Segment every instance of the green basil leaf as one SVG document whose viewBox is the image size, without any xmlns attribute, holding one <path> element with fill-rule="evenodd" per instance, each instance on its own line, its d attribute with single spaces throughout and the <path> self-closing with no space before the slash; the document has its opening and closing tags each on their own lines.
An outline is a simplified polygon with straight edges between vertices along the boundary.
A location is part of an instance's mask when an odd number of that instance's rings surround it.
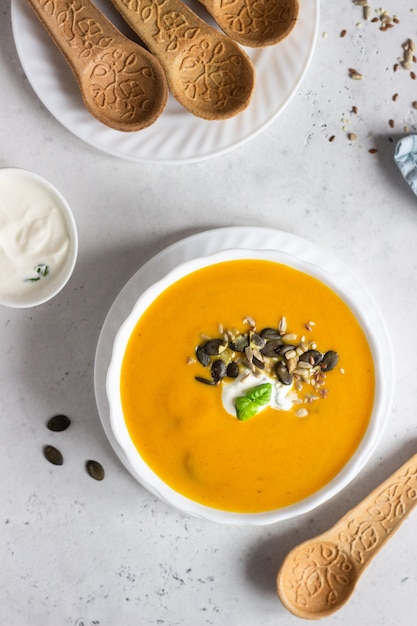
<svg viewBox="0 0 417 626">
<path fill-rule="evenodd" d="M 257 413 L 259 409 L 257 404 L 253 402 L 247 397 L 243 396 L 244 397 L 237 397 L 235 400 L 236 413 L 239 420 L 246 420 L 248 419 Z"/>
<path fill-rule="evenodd" d="M 272 390 L 272 383 L 265 383 L 254 387 L 248 390 L 246 397 L 259 406 L 263 405 L 268 404 L 271 398 Z"/>
</svg>

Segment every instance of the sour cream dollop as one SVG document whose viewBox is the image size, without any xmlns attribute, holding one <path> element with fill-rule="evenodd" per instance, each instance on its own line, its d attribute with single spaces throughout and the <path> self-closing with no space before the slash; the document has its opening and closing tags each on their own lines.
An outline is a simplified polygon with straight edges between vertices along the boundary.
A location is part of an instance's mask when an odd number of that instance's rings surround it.
<svg viewBox="0 0 417 626">
<path fill-rule="evenodd" d="M 46 181 L 30 172 L 14 168 L 0 169 L 0 301 L 11 306 L 32 306 L 48 299 L 58 291 L 67 280 L 74 267 L 76 251 L 76 236 L 75 225 L 65 201 L 56 189 Z"/>
<path fill-rule="evenodd" d="M 269 404 L 261 407 L 261 409 L 269 406 L 277 410 L 283 410 L 287 411 L 291 409 L 293 405 L 295 397 L 293 385 L 282 385 L 277 379 L 264 375 L 257 377 L 250 373 L 243 372 L 231 382 L 223 382 L 222 387 L 222 402 L 225 409 L 228 413 L 236 417 L 235 401 L 237 397 L 244 396 L 248 390 L 258 385 L 266 383 L 270 383 L 272 386 L 271 398 Z"/>
</svg>

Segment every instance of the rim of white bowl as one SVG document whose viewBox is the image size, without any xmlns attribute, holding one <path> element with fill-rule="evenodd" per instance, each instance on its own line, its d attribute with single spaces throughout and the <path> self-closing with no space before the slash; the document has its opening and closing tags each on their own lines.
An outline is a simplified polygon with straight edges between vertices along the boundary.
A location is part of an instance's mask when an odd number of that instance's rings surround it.
<svg viewBox="0 0 417 626">
<path fill-rule="evenodd" d="M 58 294 L 65 286 L 73 273 L 78 255 L 78 233 L 75 219 L 69 204 L 61 192 L 48 180 L 33 171 L 17 167 L 2 167 L 0 170 L 0 178 L 6 175 L 12 175 L 22 179 L 26 178 L 35 181 L 52 194 L 59 204 L 69 232 L 70 246 L 69 254 L 63 267 L 54 280 L 50 282 L 48 289 L 45 288 L 36 295 L 33 291 L 33 297 L 28 298 L 20 297 L 14 298 L 0 296 L 0 305 L 12 308 L 21 309 L 34 307 L 42 304 L 50 300 Z"/>
<path fill-rule="evenodd" d="M 353 292 L 352 286 L 342 288 L 344 267 L 340 265 L 335 273 L 331 274 L 318 265 L 278 250 L 229 248 L 181 263 L 156 282 L 143 291 L 139 296 L 131 311 L 115 335 L 112 353 L 106 376 L 106 392 L 109 404 L 111 429 L 126 458 L 127 463 L 141 485 L 157 497 L 181 511 L 211 521 L 229 524 L 243 524 L 266 525 L 292 518 L 316 508 L 336 495 L 356 477 L 372 455 L 383 432 L 387 421 L 392 399 L 387 378 L 389 369 L 383 367 L 384 362 L 382 344 L 377 335 L 381 333 L 385 342 L 384 350 L 392 350 L 381 318 L 374 316 L 369 308 L 362 305 L 361 290 Z M 141 315 L 158 295 L 162 293 L 167 287 L 188 274 L 213 264 L 238 259 L 256 259 L 272 261 L 286 265 L 315 277 L 328 286 L 343 299 L 357 319 L 368 341 L 374 361 L 376 385 L 374 403 L 369 424 L 363 439 L 350 459 L 332 480 L 315 493 L 289 506 L 258 513 L 242 513 L 212 508 L 187 498 L 166 484 L 145 462 L 131 440 L 123 415 L 120 393 L 120 371 L 127 343 Z M 368 299 L 370 295 L 364 290 Z"/>
</svg>

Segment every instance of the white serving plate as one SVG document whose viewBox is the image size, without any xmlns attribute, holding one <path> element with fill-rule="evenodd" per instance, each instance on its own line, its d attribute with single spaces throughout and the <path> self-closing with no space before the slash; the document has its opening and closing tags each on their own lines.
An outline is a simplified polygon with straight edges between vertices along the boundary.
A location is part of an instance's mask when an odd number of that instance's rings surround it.
<svg viewBox="0 0 417 626">
<path fill-rule="evenodd" d="M 282 112 L 293 96 L 301 83 L 309 66 L 316 42 L 319 20 L 319 0 L 304 0 L 294 29 L 284 41 L 274 46 L 260 49 L 244 48 L 253 61 L 256 72 L 256 84 L 251 102 L 247 109 L 232 119 L 220 121 L 208 121 L 194 116 L 185 110 L 171 95 L 164 111 L 158 120 L 150 127 L 135 133 L 125 133 L 108 128 L 92 117 L 84 107 L 75 79 L 65 61 L 25 0 L 12 0 L 11 7 L 13 34 L 18 54 L 25 73 L 36 94 L 53 116 L 68 130 L 87 143 L 111 155 L 139 162 L 170 163 L 184 163 L 196 161 L 222 154 L 248 141 L 264 129 Z M 112 6 L 110 0 L 96 0 L 95 4 L 131 39 L 135 37 Z M 202 10 L 196 1 L 191 7 L 201 14 Z"/>
</svg>

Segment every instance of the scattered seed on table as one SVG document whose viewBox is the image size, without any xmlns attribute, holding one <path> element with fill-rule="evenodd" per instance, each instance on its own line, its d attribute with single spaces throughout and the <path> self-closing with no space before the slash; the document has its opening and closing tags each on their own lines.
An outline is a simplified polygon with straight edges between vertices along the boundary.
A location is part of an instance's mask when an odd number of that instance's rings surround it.
<svg viewBox="0 0 417 626">
<path fill-rule="evenodd" d="M 46 445 L 44 448 L 44 455 L 47 460 L 51 463 L 55 465 L 62 465 L 63 463 L 63 455 L 58 449 L 51 445 Z"/>
<path fill-rule="evenodd" d="M 67 429 L 71 423 L 69 418 L 65 415 L 61 414 L 57 414 L 49 419 L 47 423 L 47 428 L 52 431 L 57 432 L 61 432 Z"/>
<path fill-rule="evenodd" d="M 394 128 L 395 124 L 395 121 L 393 119 L 389 119 L 389 123 L 388 121 L 390 127 L 393 128 Z"/>
<path fill-rule="evenodd" d="M 417 109 L 417 101 L 415 101 L 412 103 L 412 107 L 415 109 Z"/>
<path fill-rule="evenodd" d="M 348 70 L 350 77 L 354 80 L 361 80 L 363 79 L 363 75 L 353 68 L 349 68 Z"/>
<path fill-rule="evenodd" d="M 96 461 L 92 460 L 88 460 L 86 463 L 86 468 L 89 475 L 94 479 L 98 481 L 100 481 L 104 479 L 105 473 L 104 469 L 100 463 Z"/>
<path fill-rule="evenodd" d="M 372 148 L 367 151 L 371 154 L 373 154 L 377 153 L 377 149 L 376 148 Z"/>
<path fill-rule="evenodd" d="M 347 33 L 346 29 L 343 29 L 340 34 L 340 37 L 343 38 L 345 37 Z"/>
<path fill-rule="evenodd" d="M 358 136 L 354 133 L 349 133 L 348 135 L 348 139 L 351 141 L 356 141 L 357 137 Z"/>
<path fill-rule="evenodd" d="M 410 76 L 412 80 L 416 80 L 417 76 L 415 72 L 413 71 L 411 71 L 410 74 Z"/>
<path fill-rule="evenodd" d="M 335 135 L 331 135 L 333 136 L 329 137 L 329 142 L 333 142 L 335 139 Z"/>
<path fill-rule="evenodd" d="M 392 99 L 394 102 L 398 100 L 398 93 L 394 93 L 396 94 L 393 94 Z"/>
</svg>

